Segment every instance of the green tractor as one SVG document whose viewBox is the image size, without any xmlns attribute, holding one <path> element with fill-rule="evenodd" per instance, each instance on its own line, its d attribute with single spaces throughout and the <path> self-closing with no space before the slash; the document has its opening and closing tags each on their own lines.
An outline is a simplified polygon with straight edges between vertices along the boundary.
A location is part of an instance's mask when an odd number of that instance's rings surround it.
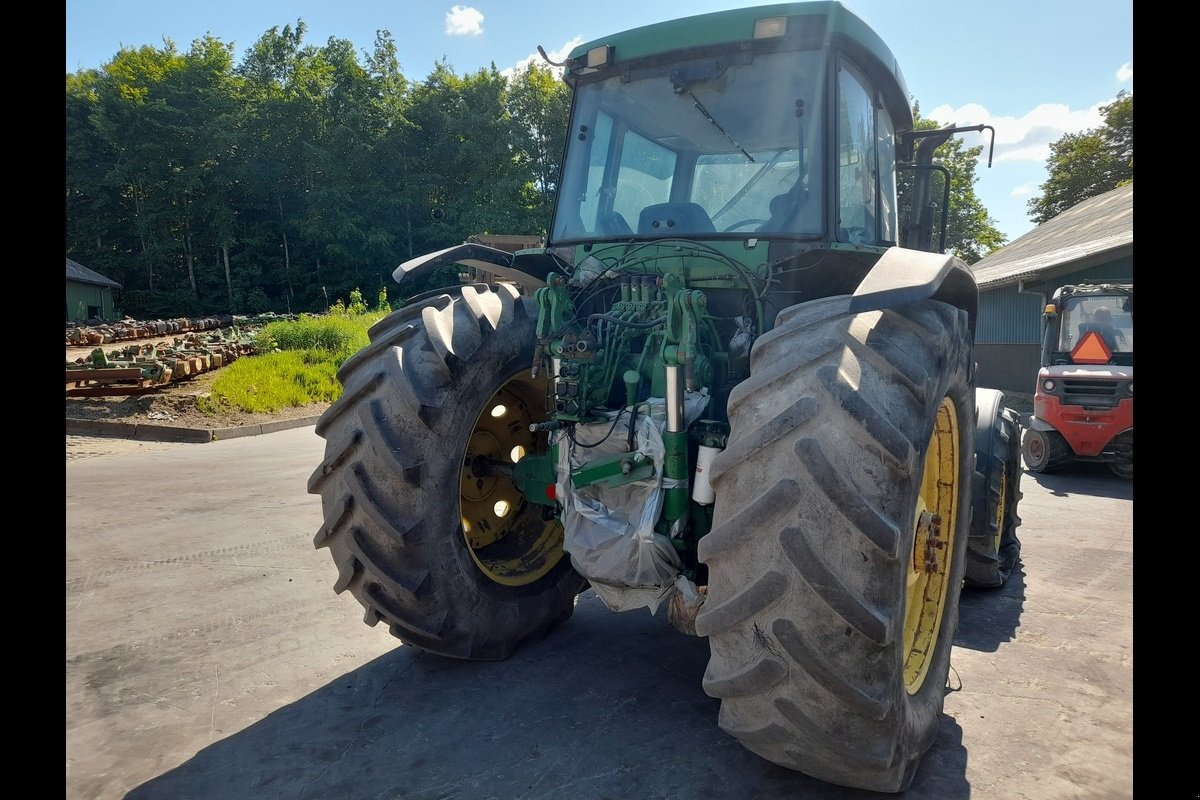
<svg viewBox="0 0 1200 800">
<path fill-rule="evenodd" d="M 545 246 L 512 253 L 472 242 L 412 259 L 396 268 L 396 280 L 452 263 L 485 270 L 495 281 L 450 287 L 415 298 L 370 330 L 371 343 L 341 366 L 344 394 L 317 423 L 327 449 L 308 486 L 322 497 L 324 520 L 314 544 L 329 548 L 337 568 L 336 592 L 350 591 L 366 609 L 365 621 L 422 650 L 460 659 L 502 659 L 570 617 L 578 594 L 590 586 L 612 610 L 665 607 L 675 627 L 709 638 L 712 653 L 702 688 L 722 701 L 718 724 L 751 750 L 779 764 L 837 784 L 891 792 L 907 789 L 939 726 L 961 586 L 1003 584 L 1017 556 L 1020 434 L 999 393 L 975 389 L 973 347 L 978 288 L 968 268 L 935 243 L 932 150 L 959 129 L 915 132 L 906 88 L 890 50 L 865 23 L 834 1 L 749 8 L 685 18 L 616 34 L 575 48 L 563 66 L 573 101 L 557 202 Z M 910 222 L 901 226 L 896 170 L 913 170 Z"/>
</svg>

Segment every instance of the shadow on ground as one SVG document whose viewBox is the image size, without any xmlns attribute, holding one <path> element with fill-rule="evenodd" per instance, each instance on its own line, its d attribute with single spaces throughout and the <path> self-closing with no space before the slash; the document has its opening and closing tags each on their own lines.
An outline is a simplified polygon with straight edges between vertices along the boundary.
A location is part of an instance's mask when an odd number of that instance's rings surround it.
<svg viewBox="0 0 1200 800">
<path fill-rule="evenodd" d="M 985 652 L 995 652 L 1001 644 L 1014 640 L 1026 598 L 1024 565 L 1018 560 L 1004 586 L 993 588 L 963 588 L 959 603 L 959 621 L 954 640 L 954 646 Z"/>
<path fill-rule="evenodd" d="M 663 800 L 704 797 L 867 800 L 881 795 L 829 785 L 770 763 L 747 751 L 717 727 L 718 703 L 700 689 L 708 654 L 707 642 L 673 632 L 661 614 L 608 612 L 590 591 L 582 596 L 574 618 L 549 638 L 498 664 L 449 661 L 401 646 L 200 752 L 178 767 L 133 789 L 128 800 L 323 798 L 431 798 L 473 800 L 628 798 Z M 943 715 L 938 736 L 905 797 L 960 800 L 970 797 L 961 727 L 952 718 Z"/>
<path fill-rule="evenodd" d="M 1035 481 L 1056 496 L 1064 497 L 1077 494 L 1118 499 L 1133 499 L 1133 481 L 1120 478 L 1113 474 L 1106 465 L 1096 462 L 1073 462 L 1059 468 L 1053 473 L 1038 473 L 1026 471 L 1023 479 Z"/>
</svg>

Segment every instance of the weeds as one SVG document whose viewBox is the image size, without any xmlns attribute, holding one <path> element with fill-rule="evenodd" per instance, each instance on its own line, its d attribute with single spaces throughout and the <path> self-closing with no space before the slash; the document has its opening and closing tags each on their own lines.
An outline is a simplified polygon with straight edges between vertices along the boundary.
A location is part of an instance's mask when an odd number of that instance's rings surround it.
<svg viewBox="0 0 1200 800">
<path fill-rule="evenodd" d="M 214 414 L 236 408 L 248 412 L 274 412 L 286 407 L 332 402 L 340 396 L 342 388 L 336 378 L 337 369 L 344 360 L 368 344 L 367 330 L 387 313 L 380 309 L 368 313 L 360 292 L 352 292 L 350 306 L 342 306 L 341 314 L 331 307 L 329 316 L 302 315 L 297 321 L 271 322 L 256 335 L 255 344 L 262 355 L 243 357 L 218 373 L 209 396 L 198 401 L 202 410 Z M 380 297 L 382 307 L 386 302 L 385 297 Z M 362 312 L 349 313 L 352 308 Z"/>
</svg>

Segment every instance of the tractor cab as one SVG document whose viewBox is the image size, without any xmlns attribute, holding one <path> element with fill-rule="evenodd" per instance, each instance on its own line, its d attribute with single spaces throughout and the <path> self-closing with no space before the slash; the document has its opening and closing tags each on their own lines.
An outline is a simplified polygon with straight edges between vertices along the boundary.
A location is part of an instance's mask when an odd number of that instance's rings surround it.
<svg viewBox="0 0 1200 800">
<path fill-rule="evenodd" d="M 747 28 L 745 41 L 695 45 L 668 58 L 645 59 L 630 66 L 643 42 L 660 41 L 650 26 L 583 47 L 567 76 L 576 86 L 561 189 L 550 237 L 552 243 L 650 241 L 674 238 L 701 240 L 802 240 L 885 246 L 898 242 L 894 139 L 896 127 L 911 128 L 912 120 L 900 74 L 882 70 L 878 53 L 863 52 L 855 59 L 830 17 L 805 6 L 799 15 L 779 6 L 777 16 L 741 14 L 723 23 Z M 719 20 L 700 18 L 694 24 L 712 26 L 709 36 L 673 29 L 679 41 L 717 39 Z M 839 124 L 829 125 L 832 110 Z"/>
<path fill-rule="evenodd" d="M 663 253 L 656 243 L 695 242 L 712 256 L 695 264 L 688 277 L 701 280 L 743 274 L 772 284 L 766 308 L 754 317 L 760 332 L 769 328 L 775 312 L 806 294 L 810 297 L 852 291 L 884 250 L 900 243 L 896 172 L 898 134 L 914 126 L 906 84 L 888 47 L 869 29 L 837 3 L 806 3 L 742 9 L 639 28 L 579 46 L 566 62 L 564 76 L 574 89 L 563 171 L 547 245 L 565 261 L 578 266 L 590 255 L 601 260 L 627 255 L 632 247 L 645 257 Z M 820 260 L 815 251 L 827 258 L 821 269 L 803 276 L 797 273 Z"/>
<path fill-rule="evenodd" d="M 1048 306 L 1046 333 L 1042 366 L 1072 364 L 1111 364 L 1131 367 L 1133 363 L 1133 303 L 1132 286 L 1103 285 L 1090 287 L 1064 287 L 1058 292 L 1056 301 Z"/>
</svg>

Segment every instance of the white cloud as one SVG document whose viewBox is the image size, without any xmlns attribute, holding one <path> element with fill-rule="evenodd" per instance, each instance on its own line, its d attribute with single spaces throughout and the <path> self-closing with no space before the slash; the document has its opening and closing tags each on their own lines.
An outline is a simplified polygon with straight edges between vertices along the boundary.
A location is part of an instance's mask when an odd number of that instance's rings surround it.
<svg viewBox="0 0 1200 800">
<path fill-rule="evenodd" d="M 1122 83 L 1127 83 L 1133 79 L 1133 67 L 1132 62 L 1125 62 L 1118 70 L 1116 74 L 1117 80 Z"/>
<path fill-rule="evenodd" d="M 452 36 L 480 36 L 483 32 L 483 24 L 484 18 L 483 14 L 473 7 L 454 5 L 446 15 L 445 20 L 445 34 Z"/>
<path fill-rule="evenodd" d="M 530 64 L 535 63 L 544 66 L 548 66 L 555 75 L 561 77 L 564 68 L 546 64 L 539 52 L 534 52 L 518 61 L 514 66 L 500 71 L 502 76 L 510 80 L 518 73 L 528 68 Z M 550 60 L 556 62 L 563 62 L 572 50 L 584 41 L 583 37 L 577 35 L 557 49 L 548 50 L 547 54 Z"/>
<path fill-rule="evenodd" d="M 993 116 L 984 106 L 972 103 L 956 108 L 946 105 L 932 109 L 926 116 L 944 125 L 970 126 L 984 124 L 993 126 L 995 130 L 995 161 L 1024 161 L 1045 162 L 1050 153 L 1049 145 L 1067 133 L 1076 133 L 1101 126 L 1103 119 L 1099 109 L 1103 102 L 1086 109 L 1072 110 L 1066 104 L 1054 103 L 1040 104 L 1020 117 L 1008 116 Z M 986 159 L 989 136 L 985 134 L 964 134 L 964 141 L 968 146 L 985 145 L 982 158 Z"/>
<path fill-rule="evenodd" d="M 1012 188 L 1009 196 L 1014 198 L 1032 194 L 1038 187 L 1035 183 L 1028 182 Z"/>
</svg>

